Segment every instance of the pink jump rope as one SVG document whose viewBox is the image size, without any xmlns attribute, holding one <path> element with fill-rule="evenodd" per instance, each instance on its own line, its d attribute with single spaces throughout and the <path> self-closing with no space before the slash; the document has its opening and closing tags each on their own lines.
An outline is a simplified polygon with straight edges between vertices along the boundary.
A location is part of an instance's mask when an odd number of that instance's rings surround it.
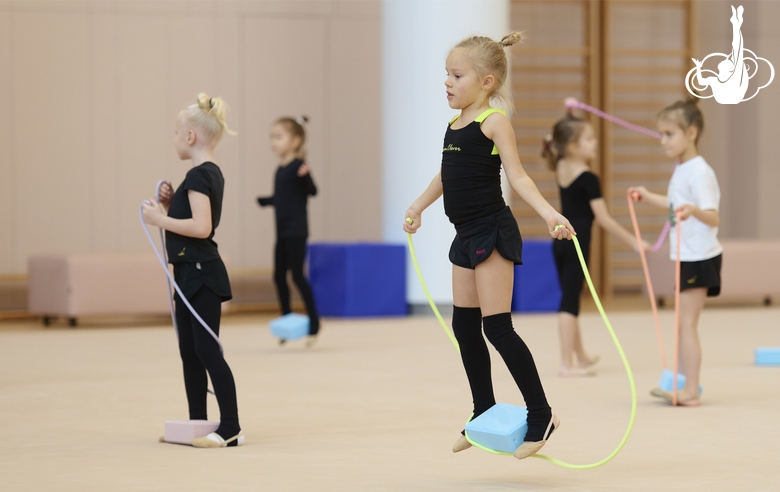
<svg viewBox="0 0 780 492">
<path fill-rule="evenodd" d="M 640 200 L 638 193 L 629 191 L 627 195 L 628 206 L 642 264 L 655 324 L 663 368 L 667 370 L 667 364 L 662 333 L 658 316 L 657 305 L 644 249 L 641 247 L 642 239 L 633 203 Z M 679 353 L 679 307 L 680 285 L 680 216 L 675 214 L 676 240 L 675 287 L 674 352 L 674 367 L 672 383 L 672 403 L 676 406 L 677 398 L 677 381 L 679 365 L 678 357 Z M 566 108 L 578 108 L 592 113 L 611 122 L 654 138 L 660 139 L 661 135 L 655 131 L 633 124 L 604 112 L 586 104 L 573 100 L 567 100 L 565 104 Z M 661 247 L 670 229 L 670 222 L 667 220 L 658 239 L 651 249 L 654 253 Z"/>
</svg>

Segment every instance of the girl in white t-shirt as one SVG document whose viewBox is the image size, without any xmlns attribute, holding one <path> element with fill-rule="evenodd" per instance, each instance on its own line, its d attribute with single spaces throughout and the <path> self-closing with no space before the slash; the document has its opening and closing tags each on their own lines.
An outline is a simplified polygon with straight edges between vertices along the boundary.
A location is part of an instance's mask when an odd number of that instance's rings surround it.
<svg viewBox="0 0 780 492">
<path fill-rule="evenodd" d="M 680 260 L 681 264 L 680 299 L 680 325 L 679 354 L 680 372 L 686 376 L 685 387 L 678 393 L 677 406 L 699 406 L 699 382 L 701 362 L 701 349 L 697 329 L 698 322 L 706 297 L 719 295 L 722 248 L 717 238 L 719 215 L 720 190 L 714 171 L 698 153 L 697 143 L 703 129 L 703 116 L 694 98 L 684 101 L 679 101 L 662 110 L 658 117 L 657 128 L 662 135 L 661 142 L 667 156 L 679 160 L 680 164 L 675 169 L 668 187 L 667 196 L 650 192 L 643 186 L 632 188 L 641 201 L 660 207 L 669 209 L 672 217 L 678 215 L 681 221 Z M 676 261 L 676 232 L 674 227 L 670 231 L 671 259 Z M 672 395 L 655 387 L 650 394 L 672 402 Z"/>
</svg>

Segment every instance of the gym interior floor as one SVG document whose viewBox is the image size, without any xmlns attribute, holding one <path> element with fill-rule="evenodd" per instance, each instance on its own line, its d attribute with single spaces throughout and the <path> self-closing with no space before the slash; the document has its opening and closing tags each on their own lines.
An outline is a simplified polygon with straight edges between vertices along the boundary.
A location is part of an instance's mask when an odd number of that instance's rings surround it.
<svg viewBox="0 0 780 492">
<path fill-rule="evenodd" d="M 759 346 L 780 346 L 780 307 L 706 307 L 699 324 L 704 356 L 702 375 L 703 399 L 700 408 L 673 408 L 648 395 L 660 375 L 661 365 L 652 317 L 647 307 L 607 310 L 634 370 L 638 395 L 636 425 L 626 446 L 612 462 L 592 470 L 568 470 L 539 459 L 517 460 L 472 449 L 454 455 L 450 449 L 470 412 L 470 395 L 459 358 L 433 316 L 386 319 L 326 319 L 319 344 L 308 350 L 299 341 L 280 348 L 268 330 L 269 315 L 234 315 L 225 317 L 222 333 L 227 359 L 236 377 L 240 416 L 247 444 L 231 449 L 202 449 L 159 443 L 165 419 L 187 419 L 186 406 L 174 332 L 163 319 L 152 323 L 84 322 L 75 330 L 62 323 L 44 329 L 36 320 L 0 321 L 0 481 L 1 490 L 160 490 L 444 491 L 529 490 L 707 490 L 780 490 L 780 421 L 780 367 L 755 367 L 752 352 Z M 515 327 L 532 349 L 551 403 L 563 424 L 542 452 L 573 463 L 591 463 L 612 452 L 626 429 L 630 412 L 630 388 L 621 361 L 598 314 L 590 310 L 580 317 L 587 349 L 602 358 L 596 377 L 581 379 L 558 378 L 558 345 L 555 315 L 514 315 Z M 492 352 L 497 400 L 522 405 L 522 399 L 497 354 Z M 667 308 L 660 313 L 669 352 L 674 313 Z M 211 420 L 218 420 L 217 404 L 210 396 Z"/>
</svg>

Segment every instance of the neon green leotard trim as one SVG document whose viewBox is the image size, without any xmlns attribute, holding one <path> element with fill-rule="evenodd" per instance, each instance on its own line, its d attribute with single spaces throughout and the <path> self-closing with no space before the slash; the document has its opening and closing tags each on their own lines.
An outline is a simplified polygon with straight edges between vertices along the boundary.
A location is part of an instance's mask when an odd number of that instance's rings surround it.
<svg viewBox="0 0 780 492">
<path fill-rule="evenodd" d="M 497 112 L 506 115 L 506 113 L 504 110 L 497 108 L 489 108 L 479 115 L 474 121 L 481 124 L 488 116 L 492 114 Z M 496 146 L 494 145 L 492 150 L 491 155 L 498 155 L 499 153 Z M 460 115 L 456 115 L 449 123 L 450 126 L 458 119 Z"/>
</svg>

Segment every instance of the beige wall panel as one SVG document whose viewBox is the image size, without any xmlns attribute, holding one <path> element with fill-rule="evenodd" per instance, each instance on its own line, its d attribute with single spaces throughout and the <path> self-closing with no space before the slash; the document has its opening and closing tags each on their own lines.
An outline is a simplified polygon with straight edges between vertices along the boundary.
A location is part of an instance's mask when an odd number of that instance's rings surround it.
<svg viewBox="0 0 780 492">
<path fill-rule="evenodd" d="M 175 15 L 166 15 L 166 33 L 165 62 L 167 74 L 165 90 L 166 100 L 166 124 L 160 131 L 165 137 L 165 162 L 160 171 L 166 179 L 170 179 L 175 187 L 179 186 L 192 165 L 190 160 L 183 161 L 178 158 L 173 143 L 173 130 L 175 121 L 180 111 L 197 101 L 197 95 L 201 92 L 215 98 L 221 94 L 216 85 L 216 69 L 214 63 L 216 56 L 216 46 L 214 33 L 215 23 L 214 19 L 206 15 L 198 14 L 185 16 Z"/>
<path fill-rule="evenodd" d="M 119 179 L 119 158 L 118 149 L 119 127 L 121 114 L 118 110 L 118 91 L 119 61 L 117 55 L 117 19 L 115 15 L 96 13 L 91 15 L 91 120 L 89 128 L 91 132 L 90 187 L 91 249 L 99 251 L 116 251 L 119 247 L 121 210 L 117 200 L 118 192 L 122 185 Z"/>
<path fill-rule="evenodd" d="M 118 186 L 115 199 L 119 207 L 119 238 L 118 251 L 148 250 L 149 246 L 139 223 L 138 210 L 141 201 L 153 196 L 155 183 L 162 178 L 177 180 L 168 171 L 168 166 L 175 157 L 172 141 L 175 116 L 171 114 L 167 88 L 167 78 L 169 58 L 166 52 L 168 34 L 166 17 L 158 15 L 123 15 L 118 18 L 118 53 L 119 67 L 117 108 L 119 113 L 118 162 Z"/>
<path fill-rule="evenodd" d="M 333 10 L 335 15 L 343 20 L 347 18 L 354 19 L 372 20 L 379 23 L 381 20 L 382 0 L 335 0 Z M 381 27 L 378 23 L 374 28 L 378 31 Z"/>
<path fill-rule="evenodd" d="M 229 125 L 240 133 L 237 137 L 226 136 L 215 155 L 226 176 L 226 190 L 223 219 L 216 237 L 233 270 L 271 266 L 274 238 L 273 210 L 257 208 L 254 197 L 271 192 L 277 161 L 268 148 L 269 124 L 280 115 L 310 115 L 308 156 L 321 193 L 310 201 L 311 240 L 378 240 L 380 235 L 380 172 L 378 159 L 372 159 L 380 145 L 379 41 L 380 1 L 190 2 L 108 2 L 0 2 L 0 66 L 11 68 L 0 72 L 0 89 L 12 101 L 0 120 L 0 226 L 7 232 L 0 241 L 0 274 L 25 273 L 27 256 L 43 250 L 144 251 L 149 248 L 138 220 L 139 203 L 152 195 L 157 179 L 166 178 L 179 185 L 189 166 L 177 159 L 172 143 L 175 115 L 201 91 L 223 97 L 229 105 Z"/>
<path fill-rule="evenodd" d="M 247 206 L 247 213 L 242 219 L 241 241 L 246 245 L 241 262 L 243 266 L 252 268 L 271 265 L 275 237 L 273 211 L 269 208 L 260 209 L 250 205 L 258 195 L 271 195 L 273 188 L 273 178 L 278 162 L 269 149 L 268 136 L 271 123 L 280 116 L 306 114 L 311 118 L 307 128 L 308 159 L 320 191 L 309 203 L 310 232 L 312 241 L 322 239 L 327 233 L 323 225 L 327 205 L 338 192 L 329 187 L 328 170 L 324 149 L 326 125 L 325 116 L 326 75 L 324 70 L 326 55 L 325 22 L 319 19 L 265 18 L 250 18 L 244 20 L 244 117 L 242 127 L 245 167 L 239 190 L 242 206 Z"/>
<path fill-rule="evenodd" d="M 377 20 L 339 19 L 331 24 L 330 115 L 328 124 L 329 158 L 328 187 L 339 191 L 328 205 L 328 214 L 324 218 L 328 239 L 339 240 L 382 240 L 382 226 L 380 218 L 382 213 L 381 154 L 381 84 L 367 81 L 380 81 L 381 61 L 376 54 L 381 53 L 381 40 Z"/>
<path fill-rule="evenodd" d="M 19 12 L 63 13 L 85 13 L 91 4 L 89 0 L 70 0 L 66 1 L 58 0 L 14 0 L 16 1 L 7 2 L 12 10 Z"/>
<path fill-rule="evenodd" d="M 226 180 L 221 223 L 215 237 L 221 252 L 228 260 L 231 268 L 242 268 L 241 257 L 241 211 L 255 211 L 256 203 L 243 200 L 240 194 L 240 184 L 243 176 L 242 141 L 247 137 L 241 125 L 244 108 L 242 100 L 240 75 L 241 69 L 240 21 L 237 16 L 220 16 L 215 18 L 213 61 L 215 84 L 215 94 L 224 98 L 228 105 L 228 124 L 238 132 L 237 136 L 225 136 L 219 146 L 216 155 Z"/>
<path fill-rule="evenodd" d="M 780 179 L 776 158 L 779 143 L 774 135 L 774 116 L 780 103 L 780 91 L 776 88 L 778 83 L 774 82 L 754 99 L 735 106 L 719 104 L 712 99 L 703 100 L 700 104 L 705 116 L 705 131 L 700 149 L 701 153 L 713 167 L 718 177 L 722 193 L 720 238 L 777 238 L 778 218 L 775 212 L 780 206 L 775 188 Z M 780 58 L 777 33 L 774 24 L 780 3 L 746 0 L 740 3 L 745 7 L 745 22 L 741 29 L 746 47 L 773 62 L 777 71 Z M 729 21 L 731 1 L 718 0 L 698 4 L 698 21 L 697 54 L 700 59 L 712 52 L 729 52 L 732 32 Z"/>
<path fill-rule="evenodd" d="M 219 5 L 220 10 L 237 11 L 243 14 L 261 14 L 265 17 L 270 15 L 287 17 L 289 19 L 304 17 L 316 18 L 331 15 L 333 8 L 333 2 L 328 0 L 278 0 L 244 1 L 225 2 L 224 7 L 221 2 L 214 2 Z"/>
<path fill-rule="evenodd" d="M 747 102 L 758 109 L 758 139 L 760 143 L 759 174 L 758 182 L 760 198 L 758 205 L 758 237 L 762 239 L 780 239 L 780 194 L 777 190 L 780 185 L 780 139 L 778 139 L 778 119 L 780 115 L 780 78 L 776 73 L 774 82 L 759 93 L 756 99 Z M 759 26 L 760 38 L 753 50 L 757 55 L 765 58 L 773 64 L 775 71 L 780 71 L 780 34 L 776 26 L 780 18 L 780 2 L 765 1 L 760 4 L 760 14 L 755 20 Z M 756 77 L 768 81 L 768 69 L 763 62 Z"/>
<path fill-rule="evenodd" d="M 12 70 L 14 127 L 13 132 L 14 171 L 16 199 L 16 244 L 15 267 L 18 272 L 26 271 L 26 256 L 40 252 L 84 250 L 89 246 L 89 152 L 90 84 L 89 42 L 89 18 L 87 14 L 20 12 L 14 14 Z"/>
<path fill-rule="evenodd" d="M 217 1 L 189 0 L 98 0 L 95 4 L 111 8 L 120 14 L 151 15 L 176 15 L 214 12 Z"/>
<path fill-rule="evenodd" d="M 9 111 L 12 107 L 6 103 L 6 111 L 0 112 L 0 230 L 4 231 L 0 236 L 0 275 L 14 270 L 14 257 L 17 252 L 14 242 L 16 231 L 14 216 L 15 211 L 14 172 L 12 158 L 12 123 L 13 113 Z M 9 6 L 4 1 L 0 6 L 0 67 L 10 67 L 12 43 L 11 30 L 12 15 L 5 9 Z M 13 95 L 11 81 L 11 71 L 5 68 L 0 68 L 0 94 Z"/>
</svg>

